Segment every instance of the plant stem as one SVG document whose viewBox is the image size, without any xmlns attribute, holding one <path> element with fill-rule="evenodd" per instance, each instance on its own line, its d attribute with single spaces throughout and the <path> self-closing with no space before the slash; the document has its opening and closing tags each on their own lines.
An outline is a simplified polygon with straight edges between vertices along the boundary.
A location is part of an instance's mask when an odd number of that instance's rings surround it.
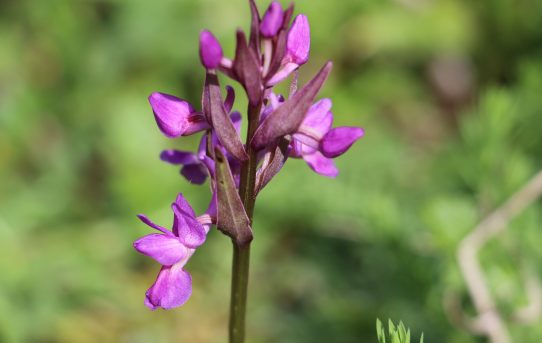
<svg viewBox="0 0 542 343">
<path fill-rule="evenodd" d="M 234 241 L 233 243 L 232 281 L 230 311 L 229 334 L 229 343 L 243 343 L 245 335 L 245 323 L 247 296 L 249 273 L 250 249 L 250 242 L 244 245 L 238 245 Z M 251 146 L 250 143 L 259 123 L 259 116 L 261 108 L 261 102 L 256 106 L 249 105 L 248 110 L 248 120 L 249 126 L 247 132 L 246 147 L 249 158 L 242 166 L 239 193 L 247 214 L 250 220 L 252 226 L 255 201 L 255 189 L 257 165 L 257 154 Z"/>
<path fill-rule="evenodd" d="M 232 287 L 230 313 L 229 336 L 229 343 L 243 343 L 245 335 L 245 324 L 248 282 L 249 272 L 250 248 L 250 244 L 243 246 L 239 246 L 233 243 Z"/>
</svg>

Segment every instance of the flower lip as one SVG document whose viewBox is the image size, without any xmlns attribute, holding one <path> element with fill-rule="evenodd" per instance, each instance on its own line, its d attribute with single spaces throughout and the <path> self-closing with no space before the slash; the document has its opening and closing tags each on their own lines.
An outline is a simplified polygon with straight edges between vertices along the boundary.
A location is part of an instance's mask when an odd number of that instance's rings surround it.
<svg viewBox="0 0 542 343">
<path fill-rule="evenodd" d="M 223 51 L 221 45 L 215 37 L 211 32 L 207 30 L 203 30 L 200 35 L 200 45 L 199 49 L 200 57 L 202 63 L 205 68 L 210 69 L 214 69 L 218 67 L 223 57 Z"/>
<path fill-rule="evenodd" d="M 160 307 L 166 310 L 181 306 L 190 298 L 192 291 L 192 280 L 190 274 L 183 269 L 182 263 L 171 266 L 163 266 L 159 273 L 155 283 L 146 291 L 145 305 L 152 310 L 155 310 Z"/>
<path fill-rule="evenodd" d="M 263 37 L 267 38 L 271 38 L 277 35 L 282 26 L 284 18 L 284 13 L 282 7 L 278 1 L 273 1 L 269 6 L 262 19 L 260 27 L 260 31 Z"/>
</svg>

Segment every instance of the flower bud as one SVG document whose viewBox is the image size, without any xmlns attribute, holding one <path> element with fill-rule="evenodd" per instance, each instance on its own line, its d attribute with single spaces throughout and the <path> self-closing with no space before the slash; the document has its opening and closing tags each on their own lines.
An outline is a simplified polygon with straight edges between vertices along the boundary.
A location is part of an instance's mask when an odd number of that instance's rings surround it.
<svg viewBox="0 0 542 343">
<path fill-rule="evenodd" d="M 278 32 L 282 26 L 284 17 L 283 9 L 278 1 L 273 1 L 268 8 L 263 17 L 260 27 L 260 31 L 263 37 L 267 38 L 271 38 L 275 36 Z"/>
<path fill-rule="evenodd" d="M 221 45 L 211 32 L 205 30 L 200 33 L 200 45 L 199 50 L 201 62 L 206 69 L 214 69 L 218 67 L 223 57 L 223 53 Z"/>
<path fill-rule="evenodd" d="M 295 18 L 293 23 L 288 34 L 287 41 L 287 56 L 291 61 L 298 65 L 301 65 L 307 62 L 309 58 L 310 46 L 310 28 L 308 20 L 305 15 L 300 14 Z"/>
</svg>

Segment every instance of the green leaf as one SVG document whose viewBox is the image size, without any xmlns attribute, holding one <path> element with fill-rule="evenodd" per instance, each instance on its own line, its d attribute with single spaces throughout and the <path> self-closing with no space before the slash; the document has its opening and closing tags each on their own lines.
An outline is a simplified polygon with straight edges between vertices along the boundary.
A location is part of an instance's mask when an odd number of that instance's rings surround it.
<svg viewBox="0 0 542 343">
<path fill-rule="evenodd" d="M 380 343 L 386 343 L 386 337 L 385 330 L 383 326 L 381 321 L 377 318 L 376 325 L 377 331 L 377 335 L 379 342 Z"/>
</svg>

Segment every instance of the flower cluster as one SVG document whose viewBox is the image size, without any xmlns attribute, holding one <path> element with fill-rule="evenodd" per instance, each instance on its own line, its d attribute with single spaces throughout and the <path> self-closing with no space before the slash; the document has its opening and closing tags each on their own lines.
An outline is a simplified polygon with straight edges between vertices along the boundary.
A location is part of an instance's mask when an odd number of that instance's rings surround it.
<svg viewBox="0 0 542 343">
<path fill-rule="evenodd" d="M 293 5 L 284 10 L 278 1 L 273 1 L 261 18 L 253 0 L 249 0 L 252 16 L 250 35 L 248 39 L 243 31 L 237 31 L 235 55 L 233 59 L 225 57 L 221 45 L 210 31 L 201 31 L 199 42 L 200 61 L 206 70 L 201 111 L 186 101 L 175 96 L 157 92 L 150 95 L 149 100 L 158 127 L 165 136 L 172 138 L 203 133 L 198 150 L 194 152 L 167 150 L 161 153 L 160 158 L 167 163 L 181 166 L 181 173 L 190 183 L 203 184 L 210 178 L 211 202 L 208 210 L 198 217 L 181 193 L 172 205 L 174 219 L 171 231 L 153 223 L 143 215 L 138 216 L 144 223 L 161 232 L 145 236 L 133 244 L 137 251 L 154 259 L 162 265 L 156 281 L 147 292 L 145 304 L 152 309 L 161 308 L 168 309 L 185 304 L 191 293 L 191 277 L 183 268 L 198 246 L 204 243 L 207 234 L 213 224 L 240 245 L 252 241 L 251 214 L 247 214 L 247 201 L 254 201 L 256 196 L 282 168 L 288 158 L 302 158 L 315 173 L 329 177 L 336 177 L 339 172 L 332 160 L 348 150 L 365 133 L 358 127 L 333 127 L 332 103 L 330 99 L 314 100 L 331 71 L 332 63 L 328 61 L 314 77 L 301 88 L 297 90 L 297 70 L 309 60 L 310 48 L 310 29 L 307 17 L 301 13 L 292 20 Z M 246 142 L 242 143 L 240 135 L 241 114 L 232 110 L 235 100 L 234 90 L 227 85 L 224 99 L 217 75 L 218 71 L 242 85 L 247 95 L 249 106 L 247 115 L 248 125 Z M 274 87 L 292 76 L 289 95 L 275 94 Z"/>
</svg>

